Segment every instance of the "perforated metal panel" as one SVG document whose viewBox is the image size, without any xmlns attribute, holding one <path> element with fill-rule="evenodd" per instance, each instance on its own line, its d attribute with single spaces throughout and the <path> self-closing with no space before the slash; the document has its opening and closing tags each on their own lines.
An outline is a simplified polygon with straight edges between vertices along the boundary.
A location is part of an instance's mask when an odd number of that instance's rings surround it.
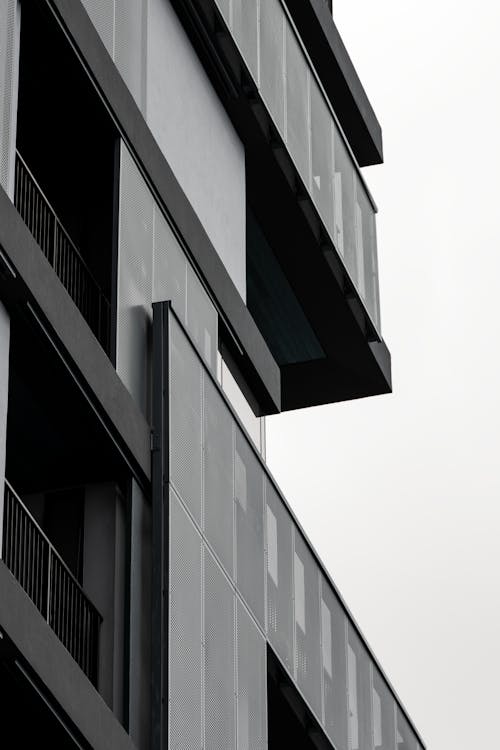
<svg viewBox="0 0 500 750">
<path fill-rule="evenodd" d="M 309 117 L 309 97 L 308 93 L 310 72 L 303 53 L 299 45 L 294 32 L 288 21 L 286 21 L 286 125 L 286 143 L 306 186 L 310 188 L 310 140 Z"/>
<path fill-rule="evenodd" d="M 267 713 L 267 683 L 266 642 L 243 605 L 238 601 L 237 606 L 237 750 L 264 750 L 267 745 L 266 717 Z"/>
<path fill-rule="evenodd" d="M 115 0 L 82 0 L 82 3 L 86 10 L 93 24 L 111 56 L 113 56 L 114 48 L 114 10 Z"/>
<path fill-rule="evenodd" d="M 145 13 L 144 0 L 115 0 L 115 31 L 114 54 L 115 62 L 123 78 L 139 107 L 143 109 L 145 105 L 145 76 L 146 56 Z"/>
<path fill-rule="evenodd" d="M 243 434 L 236 427 L 234 462 L 234 478 L 236 521 L 236 574 L 237 588 L 262 626 L 265 627 L 265 571 L 264 548 L 264 478 L 261 466 Z"/>
<path fill-rule="evenodd" d="M 395 704 L 394 699 L 388 689 L 377 668 L 373 666 L 372 688 L 373 724 L 373 730 L 374 746 L 375 750 L 396 750 L 395 711 Z"/>
<path fill-rule="evenodd" d="M 204 533 L 214 549 L 229 576 L 233 577 L 233 524 L 234 514 L 233 491 L 233 421 L 228 409 L 214 384 L 211 381 L 208 375 L 204 374 L 204 407 L 203 416 L 204 434 L 203 455 L 204 477 Z"/>
<path fill-rule="evenodd" d="M 186 326 L 203 360 L 212 373 L 216 375 L 218 339 L 218 318 L 217 313 L 207 294 L 192 267 L 188 266 L 187 272 L 186 311 Z"/>
<path fill-rule="evenodd" d="M 368 309 L 376 326 L 380 325 L 379 314 L 378 275 L 375 214 L 367 196 L 366 191 L 360 180 L 356 177 L 356 202 L 359 212 L 359 217 L 361 240 L 363 255 L 359 260 L 357 265 L 358 271 L 358 287 Z"/>
<path fill-rule="evenodd" d="M 150 356 L 149 343 L 152 312 L 153 200 L 151 194 L 127 149 L 122 143 L 121 152 L 118 279 L 117 372 L 145 415 L 149 416 L 150 380 Z"/>
<path fill-rule="evenodd" d="M 170 608 L 169 612 L 170 626 L 169 657 L 169 733 L 171 750 L 185 750 L 201 747 L 202 741 L 202 540 L 176 496 L 172 491 L 170 497 Z"/>
<path fill-rule="evenodd" d="M 16 133 L 17 97 L 19 54 L 19 34 L 20 8 L 18 0 L 4 0 L 0 6 L 0 183 L 9 195 L 13 197 L 14 164 Z"/>
<path fill-rule="evenodd" d="M 343 256 L 344 261 L 354 283 L 357 277 L 356 270 L 355 217 L 354 206 L 354 175 L 351 160 L 344 143 L 338 131 L 334 130 L 334 168 L 335 172 L 334 185 L 335 217 L 335 230 L 333 238 L 338 252 Z"/>
<path fill-rule="evenodd" d="M 206 547 L 204 553 L 204 621 L 205 625 L 204 650 L 205 677 L 204 682 L 204 699 L 205 717 L 204 722 L 205 750 L 234 750 L 236 742 L 235 668 L 235 647 L 234 592 L 229 582 Z"/>
<path fill-rule="evenodd" d="M 266 482 L 266 535 L 267 557 L 267 633 L 269 641 L 293 675 L 293 581 L 292 577 L 293 561 L 292 536 L 292 521 L 278 494 L 270 482 Z"/>
<path fill-rule="evenodd" d="M 353 627 L 348 623 L 347 655 L 348 679 L 349 742 L 349 750 L 372 750 L 372 696 L 370 658 L 366 649 Z"/>
<path fill-rule="evenodd" d="M 262 96 L 266 102 L 280 132 L 284 135 L 284 108 L 285 104 L 284 87 L 284 29 L 285 19 L 283 11 L 278 0 L 266 0 L 260 4 L 260 82 Z"/>
<path fill-rule="evenodd" d="M 245 60 L 251 72 L 257 85 L 259 81 L 258 74 L 258 4 L 257 0 L 232 0 L 232 23 L 233 33 Z"/>
<path fill-rule="evenodd" d="M 321 702 L 320 631 L 319 572 L 317 564 L 297 528 L 295 534 L 294 558 L 295 630 L 295 672 L 297 682 L 315 713 L 321 719 Z"/>
<path fill-rule="evenodd" d="M 333 134 L 331 116 L 324 99 L 313 76 L 310 77 L 311 134 L 311 148 L 312 176 L 311 183 L 313 200 L 333 239 L 334 238 L 333 169 Z"/>
<path fill-rule="evenodd" d="M 396 732 L 397 750 L 417 750 L 418 742 L 409 724 L 401 710 L 398 707 L 396 711 L 397 716 L 396 723 Z"/>
<path fill-rule="evenodd" d="M 185 322 L 186 310 L 186 272 L 187 260 L 172 230 L 156 204 L 154 214 L 153 297 L 153 302 L 170 300 L 175 311 L 181 321 Z"/>
<path fill-rule="evenodd" d="M 327 581 L 323 578 L 321 589 L 322 656 L 323 684 L 324 727 L 327 734 L 339 750 L 348 750 L 348 706 L 347 702 L 346 617 L 343 609 Z"/>
<path fill-rule="evenodd" d="M 170 472 L 171 482 L 197 522 L 201 525 L 202 491 L 202 372 L 199 360 L 177 322 L 171 316 L 170 335 Z"/>
</svg>

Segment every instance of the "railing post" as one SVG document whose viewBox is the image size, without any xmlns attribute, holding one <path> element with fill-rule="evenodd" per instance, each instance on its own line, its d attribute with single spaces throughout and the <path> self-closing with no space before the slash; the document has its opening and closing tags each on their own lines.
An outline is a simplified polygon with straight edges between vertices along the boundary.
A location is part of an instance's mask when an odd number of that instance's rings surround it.
<svg viewBox="0 0 500 750">
<path fill-rule="evenodd" d="M 47 623 L 51 626 L 50 608 L 51 590 L 51 557 L 52 551 L 51 546 L 49 543 L 47 546 L 48 551 L 47 558 L 47 611 L 46 615 Z"/>
<path fill-rule="evenodd" d="M 53 249 L 53 267 L 55 271 L 59 276 L 57 263 L 58 261 L 58 221 L 54 213 L 53 217 L 54 221 Z"/>
</svg>

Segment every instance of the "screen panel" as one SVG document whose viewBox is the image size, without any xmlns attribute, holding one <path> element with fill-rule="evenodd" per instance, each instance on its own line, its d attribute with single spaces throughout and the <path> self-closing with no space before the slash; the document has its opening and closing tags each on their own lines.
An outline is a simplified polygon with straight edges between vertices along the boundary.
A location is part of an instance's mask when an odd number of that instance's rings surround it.
<svg viewBox="0 0 500 750">
<path fill-rule="evenodd" d="M 323 680 L 324 726 L 327 734 L 339 750 L 348 750 L 348 724 L 347 681 L 347 622 L 345 613 L 341 605 L 328 582 L 323 577 L 321 588 L 322 655 Z"/>
<path fill-rule="evenodd" d="M 233 528 L 234 524 L 233 489 L 233 426 L 230 413 L 215 385 L 205 372 L 203 379 L 204 401 L 203 408 L 203 465 L 204 469 L 203 488 L 204 501 L 203 520 L 204 534 L 214 549 L 227 574 L 233 578 Z"/>
<path fill-rule="evenodd" d="M 283 661 L 293 676 L 293 582 L 292 578 L 293 560 L 292 533 L 292 521 L 278 494 L 271 483 L 266 481 L 266 534 L 267 556 L 267 632 L 269 641 Z"/>
<path fill-rule="evenodd" d="M 372 704 L 373 706 L 373 728 L 374 746 L 375 750 L 396 750 L 395 707 L 395 701 L 387 686 L 381 676 L 377 668 L 373 665 L 373 680 L 372 684 L 373 696 Z"/>
<path fill-rule="evenodd" d="M 266 723 L 267 707 L 267 679 L 266 642 L 242 603 L 238 599 L 237 608 L 237 744 L 238 750 L 264 750 L 267 746 Z"/>
<path fill-rule="evenodd" d="M 170 480 L 181 498 L 189 509 L 197 523 L 201 526 L 202 498 L 202 370 L 199 360 L 177 322 L 171 316 L 170 324 Z"/>
<path fill-rule="evenodd" d="M 350 750 L 373 750 L 372 725 L 372 696 L 370 658 L 366 649 L 354 628 L 349 622 L 348 627 L 347 656 L 348 675 L 349 743 Z"/>
<path fill-rule="evenodd" d="M 205 715 L 204 724 L 205 746 L 206 750 L 231 750 L 235 747 L 236 739 L 235 690 L 235 643 L 234 594 L 230 584 L 210 552 L 204 547 L 204 663 L 205 667 L 204 690 L 204 705 Z"/>
<path fill-rule="evenodd" d="M 170 747 L 174 749 L 201 747 L 202 738 L 202 539 L 172 490 L 170 496 L 170 607 L 169 622 L 170 626 L 169 669 L 169 725 Z"/>
<path fill-rule="evenodd" d="M 285 20 L 282 8 L 277 0 L 267 0 L 267 2 L 262 2 L 260 8 L 260 82 L 262 95 L 268 106 L 276 125 L 283 135 L 285 118 L 284 113 L 285 104 L 284 85 L 284 28 Z"/>
<path fill-rule="evenodd" d="M 297 528 L 295 532 L 294 557 L 294 601 L 295 623 L 295 671 L 297 683 L 317 716 L 321 717 L 321 711 L 320 620 L 319 585 L 319 572 L 317 564 Z"/>
<path fill-rule="evenodd" d="M 237 587 L 261 625 L 265 627 L 265 570 L 264 547 L 264 489 L 263 472 L 259 462 L 240 430 L 236 426 L 234 457 L 234 467 L 235 479 L 234 484 L 236 519 L 236 544 L 237 558 L 236 575 Z"/>
</svg>

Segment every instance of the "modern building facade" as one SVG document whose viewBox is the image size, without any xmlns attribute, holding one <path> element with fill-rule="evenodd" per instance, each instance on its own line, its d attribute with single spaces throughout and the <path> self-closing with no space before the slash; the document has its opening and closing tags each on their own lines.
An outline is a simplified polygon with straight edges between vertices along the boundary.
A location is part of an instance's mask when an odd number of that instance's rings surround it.
<svg viewBox="0 0 500 750">
<path fill-rule="evenodd" d="M 345 750 L 421 750 L 425 745 L 271 474 L 265 457 L 265 416 L 287 410 L 386 393 L 391 389 L 390 356 L 381 334 L 374 202 L 359 168 L 383 161 L 381 129 L 335 26 L 328 0 L 0 0 L 0 646 L 1 740 L 21 748 L 41 741 L 54 748 L 169 750 L 271 750 L 288 747 Z"/>
</svg>

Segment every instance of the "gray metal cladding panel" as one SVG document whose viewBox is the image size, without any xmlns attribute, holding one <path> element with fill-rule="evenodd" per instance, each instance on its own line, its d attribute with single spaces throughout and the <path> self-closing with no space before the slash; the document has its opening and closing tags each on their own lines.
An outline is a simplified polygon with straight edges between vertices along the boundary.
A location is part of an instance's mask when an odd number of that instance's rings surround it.
<svg viewBox="0 0 500 750">
<path fill-rule="evenodd" d="M 338 251 L 342 256 L 353 281 L 357 280 L 356 262 L 355 221 L 354 196 L 354 176 L 351 158 L 339 133 L 335 129 L 334 138 L 335 192 L 334 196 L 335 204 L 335 231 L 334 240 Z"/>
<path fill-rule="evenodd" d="M 307 64 L 292 27 L 287 23 L 286 30 L 286 142 L 292 156 L 306 186 L 310 188 L 309 108 L 308 83 L 310 76 Z"/>
<path fill-rule="evenodd" d="M 115 28 L 114 59 L 117 67 L 140 109 L 144 109 L 145 99 L 144 93 L 146 57 L 145 33 L 145 15 L 144 0 L 115 0 Z"/>
<path fill-rule="evenodd" d="M 284 135 L 284 106 L 285 102 L 284 87 L 284 27 L 285 19 L 283 10 L 278 0 L 268 0 L 261 2 L 260 11 L 260 82 L 261 92 L 280 132 Z"/>
<path fill-rule="evenodd" d="M 236 574 L 237 588 L 262 626 L 265 627 L 265 568 L 264 545 L 264 474 L 259 462 L 239 428 L 236 427 L 234 461 L 234 482 L 236 517 Z"/>
<path fill-rule="evenodd" d="M 82 0 L 82 3 L 86 10 L 93 24 L 111 56 L 113 56 L 114 48 L 114 26 L 115 0 Z"/>
<path fill-rule="evenodd" d="M 293 675 L 293 580 L 292 576 L 293 564 L 292 529 L 292 521 L 278 494 L 270 482 L 266 482 L 266 538 L 267 560 L 267 634 L 270 643 L 288 668 L 289 672 Z"/>
<path fill-rule="evenodd" d="M 346 614 L 328 582 L 323 578 L 321 589 L 322 657 L 323 681 L 324 726 L 326 732 L 338 750 L 348 750 L 348 714 L 347 691 L 347 646 L 346 641 L 347 629 Z"/>
<path fill-rule="evenodd" d="M 174 310 L 181 321 L 185 322 L 186 310 L 186 272 L 187 260 L 172 230 L 157 205 L 155 205 L 154 216 L 153 278 L 153 302 L 162 301 L 171 301 Z"/>
<path fill-rule="evenodd" d="M 18 72 L 18 60 L 19 48 L 18 41 L 19 19 L 20 12 L 18 0 L 3 0 L 0 7 L 0 183 L 9 195 L 12 195 L 13 183 L 15 144 L 15 133 Z"/>
<path fill-rule="evenodd" d="M 202 739 L 202 544 L 200 535 L 172 490 L 170 496 L 170 616 L 169 665 L 169 746 L 172 750 L 188 750 L 201 747 Z"/>
<path fill-rule="evenodd" d="M 375 750 L 396 750 L 395 706 L 395 701 L 386 684 L 379 672 L 377 668 L 373 666 L 372 698 L 373 714 L 373 730 L 374 746 Z"/>
<path fill-rule="evenodd" d="M 221 569 L 206 547 L 204 553 L 204 654 L 205 676 L 204 682 L 205 738 L 204 750 L 232 750 L 236 745 L 235 654 L 234 591 Z"/>
<path fill-rule="evenodd" d="M 171 482 L 199 525 L 201 525 L 202 499 L 202 370 L 199 360 L 177 322 L 171 316 L 170 331 L 170 474 Z"/>
<path fill-rule="evenodd" d="M 232 0 L 232 22 L 233 32 L 241 50 L 244 58 L 253 76 L 256 83 L 258 84 L 258 4 L 257 0 Z"/>
<path fill-rule="evenodd" d="M 242 603 L 238 599 L 237 606 L 237 750 L 264 750 L 267 746 L 267 702 L 266 698 L 267 682 L 266 642 Z"/>
<path fill-rule="evenodd" d="M 117 355 L 117 372 L 147 418 L 149 414 L 150 380 L 150 354 L 149 347 L 152 307 L 153 208 L 154 202 L 149 190 L 127 149 L 122 142 L 121 155 L 119 230 Z"/>
<path fill-rule="evenodd" d="M 349 750 L 372 750 L 373 739 L 372 734 L 372 699 L 371 676 L 371 661 L 367 651 L 356 631 L 349 622 L 348 627 L 347 656 L 348 678 L 349 741 Z"/>
<path fill-rule="evenodd" d="M 294 557 L 294 601 L 295 623 L 295 671 L 297 683 L 317 716 L 321 719 L 321 665 L 320 634 L 319 571 L 317 564 L 297 528 L 295 534 Z"/>
<path fill-rule="evenodd" d="M 331 116 L 321 92 L 313 76 L 310 77 L 311 127 L 312 195 L 316 206 L 333 239 L 334 235 L 334 212 L 333 183 L 334 179 L 333 170 L 333 134 Z"/>
<path fill-rule="evenodd" d="M 397 707 L 396 734 L 397 750 L 417 750 L 418 742 L 409 724 L 401 710 Z"/>
<path fill-rule="evenodd" d="M 216 375 L 217 364 L 218 332 L 218 318 L 217 313 L 206 292 L 192 267 L 188 266 L 187 276 L 186 303 L 186 323 L 187 329 L 207 367 Z"/>
<path fill-rule="evenodd" d="M 203 456 L 204 478 L 203 482 L 204 504 L 203 522 L 205 536 L 213 547 L 228 575 L 233 578 L 233 525 L 234 514 L 233 491 L 233 421 L 229 411 L 217 389 L 208 375 L 204 374 L 203 378 L 204 388 L 203 417 Z"/>
</svg>

